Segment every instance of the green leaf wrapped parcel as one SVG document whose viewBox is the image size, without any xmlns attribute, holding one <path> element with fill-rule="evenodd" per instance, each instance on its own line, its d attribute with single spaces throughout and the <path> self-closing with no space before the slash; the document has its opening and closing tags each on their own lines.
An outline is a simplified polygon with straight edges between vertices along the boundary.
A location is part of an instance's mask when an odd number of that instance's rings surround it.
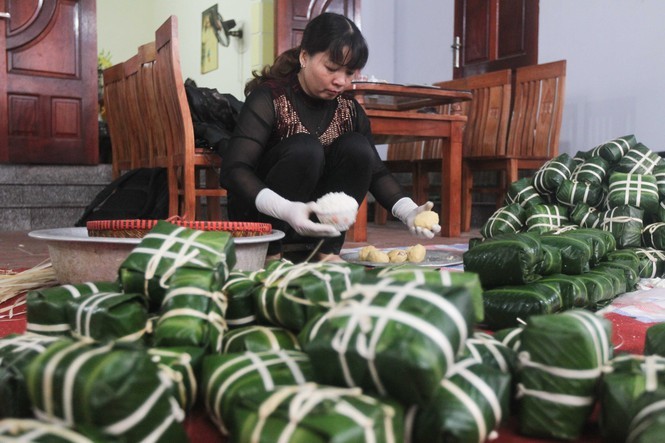
<svg viewBox="0 0 665 443">
<path fill-rule="evenodd" d="M 220 352 L 222 348 L 222 341 L 225 332 L 228 328 L 224 318 L 228 303 L 218 284 L 217 277 L 213 271 L 183 268 L 175 272 L 170 281 L 170 286 L 166 291 L 154 330 L 154 345 L 165 347 L 177 347 L 184 346 L 201 347 L 211 352 Z"/>
<path fill-rule="evenodd" d="M 638 142 L 620 159 L 618 164 L 615 169 L 618 172 L 629 174 L 651 174 L 655 166 L 656 166 L 662 163 L 661 157 L 643 144 Z"/>
<path fill-rule="evenodd" d="M 348 263 L 334 263 L 319 262 L 315 263 L 302 263 L 291 266 L 273 270 L 261 285 L 254 290 L 254 302 L 259 323 L 277 325 L 296 332 L 301 330 L 309 320 L 318 314 L 331 308 L 341 299 L 341 294 L 348 289 L 354 283 L 364 280 L 365 276 L 365 271 L 363 266 Z"/>
<path fill-rule="evenodd" d="M 222 347 L 222 353 L 239 353 L 247 351 L 254 352 L 289 350 L 300 350 L 301 348 L 296 336 L 290 331 L 280 327 L 256 325 L 252 325 L 234 329 L 225 334 Z"/>
<path fill-rule="evenodd" d="M 47 423 L 39 420 L 27 419 L 8 419 L 0 420 L 0 440 L 6 443 L 28 441 L 32 443 L 94 443 L 100 440 L 89 438 L 67 427 L 57 424 Z"/>
<path fill-rule="evenodd" d="M 362 388 L 364 392 L 391 397 L 406 405 L 426 403 L 441 379 L 447 375 L 456 359 L 464 349 L 464 344 L 473 327 L 474 312 L 471 296 L 465 287 L 453 287 L 434 290 L 417 282 L 400 282 L 385 279 L 375 283 L 355 284 L 345 295 L 345 299 L 325 313 L 308 323 L 299 336 L 303 349 L 310 356 L 317 382 L 328 385 Z"/>
<path fill-rule="evenodd" d="M 520 433 L 527 436 L 573 440 L 579 437 L 593 409 L 596 399 L 597 385 L 601 377 L 601 372 L 612 356 L 611 322 L 588 311 L 576 309 L 553 315 L 532 316 L 528 321 L 521 335 L 521 346 L 519 354 L 518 387 Z"/>
<path fill-rule="evenodd" d="M 644 346 L 644 355 L 659 355 L 665 358 L 665 322 L 661 322 L 653 325 L 648 328 L 646 332 Z"/>
<path fill-rule="evenodd" d="M 639 208 L 650 214 L 655 214 L 658 209 L 659 199 L 658 189 L 655 177 L 651 175 L 631 174 L 627 174 L 619 172 L 613 172 L 609 178 L 609 188 L 607 201 L 609 208 L 613 208 L 627 205 Z"/>
<path fill-rule="evenodd" d="M 604 230 L 612 233 L 616 240 L 617 248 L 621 249 L 632 248 L 638 248 L 642 246 L 642 236 L 644 213 L 642 209 L 628 205 L 622 205 L 607 210 L 603 215 L 600 227 Z"/>
<path fill-rule="evenodd" d="M 504 234 L 477 244 L 463 254 L 464 268 L 466 272 L 478 273 L 482 286 L 486 289 L 497 286 L 526 284 L 539 278 L 537 272 L 543 260 L 543 252 L 539 237 L 535 235 L 526 233 L 518 233 L 514 234 Z"/>
<path fill-rule="evenodd" d="M 391 279 L 396 281 L 409 282 L 415 281 L 438 290 L 435 288 L 445 288 L 459 286 L 466 287 L 472 297 L 476 322 L 481 322 L 484 316 L 482 294 L 482 288 L 478 274 L 471 272 L 466 272 L 452 271 L 444 269 L 431 269 L 416 265 L 407 264 L 403 265 L 389 266 L 367 270 L 365 281 L 372 281 L 372 279 Z"/>
<path fill-rule="evenodd" d="M 535 172 L 533 179 L 533 187 L 542 195 L 546 195 L 555 194 L 558 188 L 564 180 L 570 178 L 576 166 L 576 162 L 568 153 L 563 153 L 548 161 Z"/>
<path fill-rule="evenodd" d="M 456 363 L 449 377 L 442 379 L 431 402 L 417 410 L 414 421 L 414 441 L 423 442 L 445 442 L 449 441 L 466 442 L 486 442 L 501 424 L 503 419 L 508 415 L 511 390 L 511 376 L 496 369 L 482 364 L 470 358 Z"/>
<path fill-rule="evenodd" d="M 545 200 L 533 186 L 533 179 L 525 177 L 514 182 L 509 185 L 504 201 L 505 205 L 508 205 L 516 203 L 525 209 L 534 205 L 545 204 Z"/>
<path fill-rule="evenodd" d="M 643 394 L 657 390 L 665 395 L 665 357 L 634 355 L 627 354 L 615 357 L 604 371 L 599 390 L 599 400 L 600 404 L 599 425 L 603 442 L 612 443 L 622 443 L 628 440 L 628 426 L 637 412 L 638 401 Z"/>
<path fill-rule="evenodd" d="M 160 220 L 151 231 L 146 234 L 141 241 L 121 264 L 119 270 L 119 280 L 124 292 L 136 292 L 144 294 L 150 301 L 152 310 L 158 310 L 170 285 L 170 280 L 177 270 L 185 269 L 213 271 L 220 286 L 225 282 L 236 263 L 235 247 L 231 236 L 228 232 L 214 231 L 203 231 L 182 227 Z"/>
<path fill-rule="evenodd" d="M 241 442 L 272 443 L 276 442 L 339 443 L 364 442 L 387 442 L 402 443 L 404 439 L 404 408 L 396 402 L 386 399 L 379 399 L 363 394 L 361 390 L 318 385 L 312 382 L 302 385 L 290 386 L 282 386 L 270 392 L 244 396 L 239 399 L 233 410 L 232 442 Z"/>
<path fill-rule="evenodd" d="M 611 165 L 616 165 L 627 152 L 638 144 L 635 135 L 630 134 L 625 136 L 610 140 L 593 148 L 590 153 L 592 157 L 599 156 L 606 160 Z"/>
<path fill-rule="evenodd" d="M 483 325 L 490 330 L 494 330 L 517 326 L 520 322 L 532 316 L 556 313 L 562 309 L 562 298 L 558 285 L 541 284 L 539 280 L 528 284 L 497 287 L 486 290 L 483 295 L 485 314 Z"/>
<path fill-rule="evenodd" d="M 57 341 L 57 337 L 42 336 L 34 334 L 14 334 L 0 338 L 0 418 L 11 417 L 21 418 L 33 416 L 24 373 L 26 369 L 33 359 L 42 353 L 52 344 Z"/>
<path fill-rule="evenodd" d="M 570 224 L 569 216 L 569 212 L 566 207 L 559 205 L 534 205 L 527 210 L 526 219 L 525 223 L 528 232 L 545 233 L 556 230 L 562 227 Z"/>
<path fill-rule="evenodd" d="M 526 213 L 523 207 L 517 203 L 512 203 L 514 204 L 507 205 L 499 209 L 492 214 L 487 221 L 481 228 L 481 234 L 484 238 L 488 238 L 507 233 L 515 233 L 521 231 L 525 225 L 526 217 Z"/>
<path fill-rule="evenodd" d="M 150 355 L 142 348 L 128 344 L 90 344 L 63 338 L 50 346 L 30 363 L 26 372 L 28 390 L 36 417 L 52 423 L 63 423 L 86 435 L 97 435 L 101 433 L 109 439 L 123 438 L 127 441 L 141 441 L 149 437 L 155 442 L 187 442 L 187 436 L 182 425 L 185 415 L 173 395 L 173 383 L 152 360 Z"/>
<path fill-rule="evenodd" d="M 278 386 L 302 384 L 314 381 L 310 359 L 305 353 L 298 351 L 266 351 L 260 352 L 235 353 L 220 355 L 209 355 L 204 359 L 202 377 L 203 397 L 207 412 L 215 423 L 222 434 L 227 435 L 233 416 L 234 409 L 241 397 L 257 394 L 261 394 L 274 391 Z"/>
<path fill-rule="evenodd" d="M 114 282 L 89 282 L 84 284 L 65 285 L 29 291 L 26 296 L 27 316 L 27 332 L 52 336 L 69 336 L 71 332 L 66 308 L 69 301 L 101 292 L 120 292 L 120 286 Z"/>
</svg>

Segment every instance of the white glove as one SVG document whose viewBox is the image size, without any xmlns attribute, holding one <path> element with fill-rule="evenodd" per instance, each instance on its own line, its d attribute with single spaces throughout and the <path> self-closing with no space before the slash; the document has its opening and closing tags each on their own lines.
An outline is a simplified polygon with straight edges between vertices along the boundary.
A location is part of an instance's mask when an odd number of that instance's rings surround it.
<svg viewBox="0 0 665 443">
<path fill-rule="evenodd" d="M 420 227 L 416 227 L 414 223 L 416 216 L 422 212 L 429 211 L 433 208 L 433 203 L 430 201 L 419 207 L 410 197 L 404 197 L 395 203 L 392 209 L 392 214 L 406 225 L 411 233 L 417 237 L 429 239 L 433 238 L 436 233 L 440 232 L 441 228 L 439 224 L 433 225 L 431 229 Z"/>
<path fill-rule="evenodd" d="M 255 200 L 255 204 L 258 211 L 269 216 L 280 219 L 286 222 L 300 235 L 310 237 L 334 237 L 342 234 L 332 226 L 311 221 L 309 218 L 313 211 L 315 206 L 315 202 L 304 203 L 287 200 L 268 188 L 264 188 L 258 194 Z"/>
</svg>

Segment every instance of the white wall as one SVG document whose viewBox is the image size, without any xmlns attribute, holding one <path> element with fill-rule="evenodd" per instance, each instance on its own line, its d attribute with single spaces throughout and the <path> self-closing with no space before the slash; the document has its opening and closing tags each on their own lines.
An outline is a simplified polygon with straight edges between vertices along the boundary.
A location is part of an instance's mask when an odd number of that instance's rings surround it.
<svg viewBox="0 0 665 443">
<path fill-rule="evenodd" d="M 661 46 L 665 40 L 665 28 L 662 21 L 665 16 L 665 3 L 661 0 L 540 0 L 540 29 L 539 58 L 541 62 L 567 59 L 567 81 L 560 149 L 564 152 L 574 153 L 578 150 L 586 150 L 608 139 L 628 134 L 635 134 L 637 139 L 654 151 L 665 151 L 665 131 L 662 124 L 665 119 L 665 60 Z"/>
<path fill-rule="evenodd" d="M 252 33 L 252 5 L 261 0 L 186 0 L 97 0 L 98 51 L 106 50 L 111 53 L 113 63 L 121 62 L 135 54 L 138 46 L 154 39 L 154 31 L 171 15 L 178 16 L 180 55 L 183 78 L 192 78 L 201 86 L 216 88 L 221 92 L 230 93 L 243 100 L 244 83 L 251 77 L 252 63 L 249 43 Z M 219 46 L 219 69 L 201 75 L 200 63 L 201 45 L 201 13 L 214 4 L 218 4 L 218 10 L 225 20 L 234 19 L 238 25 L 243 27 L 244 35 L 242 40 L 232 37 L 229 47 Z"/>
</svg>

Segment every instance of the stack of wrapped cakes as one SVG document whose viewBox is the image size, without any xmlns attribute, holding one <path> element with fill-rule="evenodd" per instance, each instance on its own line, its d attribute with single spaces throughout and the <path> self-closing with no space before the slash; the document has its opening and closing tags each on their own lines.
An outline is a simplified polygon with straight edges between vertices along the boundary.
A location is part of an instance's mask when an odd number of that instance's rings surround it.
<svg viewBox="0 0 665 443">
<path fill-rule="evenodd" d="M 611 140 L 588 151 L 580 151 L 573 157 L 564 153 L 546 163 L 531 178 L 523 178 L 511 184 L 503 207 L 496 211 L 481 228 L 481 238 L 471 240 L 469 252 L 464 255 L 465 271 L 479 273 L 484 291 L 483 297 L 486 311 L 486 326 L 493 329 L 514 326 L 531 315 L 558 312 L 575 307 L 596 310 L 610 303 L 617 295 L 633 290 L 640 278 L 661 278 L 665 272 L 665 163 L 660 156 L 630 135 Z"/>
</svg>

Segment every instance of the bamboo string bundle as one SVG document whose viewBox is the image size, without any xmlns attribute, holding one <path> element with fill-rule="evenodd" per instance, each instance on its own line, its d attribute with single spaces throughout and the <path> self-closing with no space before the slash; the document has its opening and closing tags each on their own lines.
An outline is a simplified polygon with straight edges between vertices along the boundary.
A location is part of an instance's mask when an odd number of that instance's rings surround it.
<svg viewBox="0 0 665 443">
<path fill-rule="evenodd" d="M 0 270 L 0 319 L 10 318 L 25 313 L 25 309 L 20 308 L 25 305 L 26 293 L 31 290 L 53 286 L 58 284 L 54 270 L 50 261 L 45 261 L 32 268 L 19 272 L 12 270 Z"/>
</svg>

